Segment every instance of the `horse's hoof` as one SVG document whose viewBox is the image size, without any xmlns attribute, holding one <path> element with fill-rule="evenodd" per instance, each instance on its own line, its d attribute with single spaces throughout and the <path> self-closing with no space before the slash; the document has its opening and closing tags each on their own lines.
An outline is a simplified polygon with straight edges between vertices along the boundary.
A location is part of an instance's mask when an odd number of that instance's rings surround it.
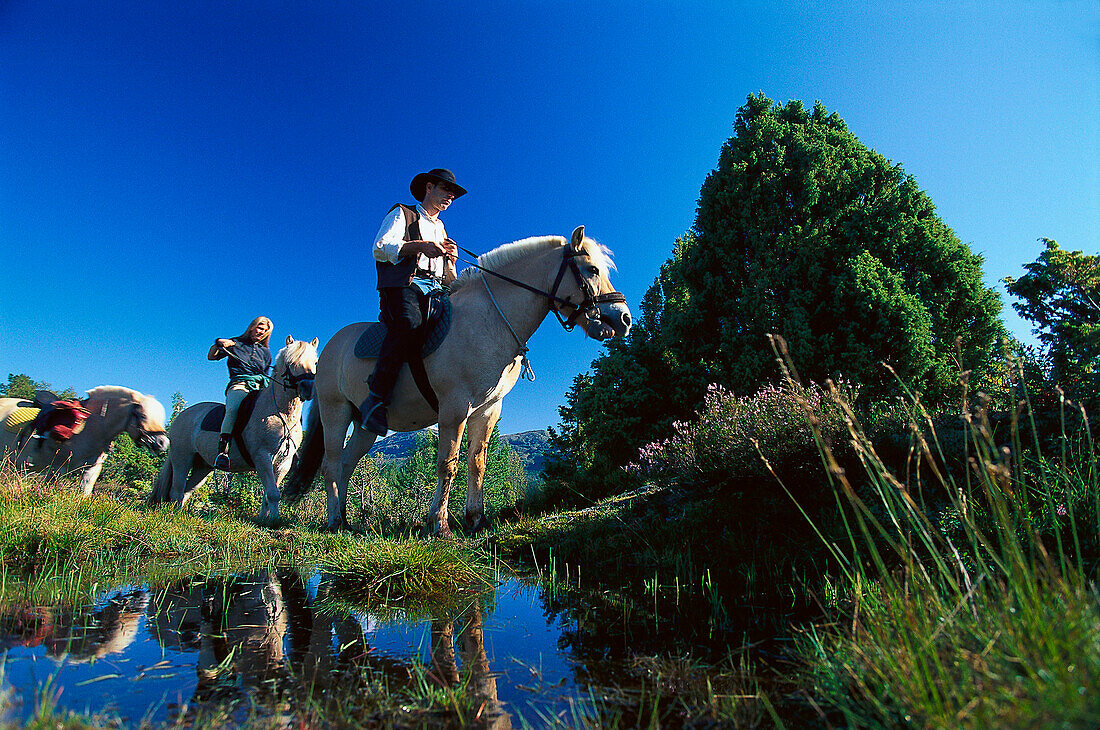
<svg viewBox="0 0 1100 730">
<path fill-rule="evenodd" d="M 485 518 L 484 514 L 480 514 L 473 518 L 468 513 L 464 519 L 466 531 L 471 535 L 475 535 L 489 528 L 490 526 L 489 520 Z"/>
<path fill-rule="evenodd" d="M 428 532 L 430 537 L 447 540 L 454 540 L 454 535 L 450 527 L 444 520 L 443 522 L 432 522 L 428 524 Z"/>
</svg>

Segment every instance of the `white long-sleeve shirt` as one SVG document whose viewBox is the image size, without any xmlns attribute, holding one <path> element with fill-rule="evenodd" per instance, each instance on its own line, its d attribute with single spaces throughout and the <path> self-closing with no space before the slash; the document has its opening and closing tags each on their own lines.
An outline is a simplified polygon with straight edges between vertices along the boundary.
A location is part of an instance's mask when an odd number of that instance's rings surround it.
<svg viewBox="0 0 1100 730">
<path fill-rule="evenodd" d="M 373 244 L 373 255 L 375 260 L 393 264 L 401 257 L 400 251 L 404 244 L 405 226 L 404 212 L 399 208 L 394 208 L 383 221 Z M 421 206 L 417 204 L 416 209 L 419 215 L 420 240 L 442 243 L 448 238 L 443 223 L 437 218 L 430 217 Z M 429 257 L 420 253 L 416 267 L 430 272 L 439 279 L 444 277 L 446 261 L 445 257 Z"/>
</svg>

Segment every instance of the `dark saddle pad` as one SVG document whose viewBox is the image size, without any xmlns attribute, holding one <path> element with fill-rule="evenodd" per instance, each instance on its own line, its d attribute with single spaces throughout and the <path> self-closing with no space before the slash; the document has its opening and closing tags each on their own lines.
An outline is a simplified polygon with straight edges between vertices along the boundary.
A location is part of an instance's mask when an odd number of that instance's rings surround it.
<svg viewBox="0 0 1100 730">
<path fill-rule="evenodd" d="M 444 294 L 429 296 L 429 313 L 425 327 L 426 333 L 420 356 L 426 357 L 438 349 L 448 333 L 451 325 L 451 305 L 449 297 Z M 359 358 L 378 358 L 387 330 L 385 323 L 375 322 L 369 324 L 356 343 L 353 353 Z"/>
<path fill-rule="evenodd" d="M 243 400 L 238 410 L 232 433 L 240 446 L 239 439 L 255 407 L 260 391 L 252 391 Z M 221 425 L 225 414 L 225 404 L 218 404 L 215 408 L 211 409 L 201 422 L 200 427 L 202 431 L 220 432 Z"/>
<path fill-rule="evenodd" d="M 231 435 L 246 463 L 250 467 L 254 466 L 251 456 L 246 448 L 242 437 L 243 431 L 249 420 L 262 391 L 251 391 L 240 404 Z M 211 409 L 204 418 L 200 425 L 201 431 L 220 432 L 221 424 L 225 414 L 225 404 L 218 404 L 215 408 Z"/>
</svg>

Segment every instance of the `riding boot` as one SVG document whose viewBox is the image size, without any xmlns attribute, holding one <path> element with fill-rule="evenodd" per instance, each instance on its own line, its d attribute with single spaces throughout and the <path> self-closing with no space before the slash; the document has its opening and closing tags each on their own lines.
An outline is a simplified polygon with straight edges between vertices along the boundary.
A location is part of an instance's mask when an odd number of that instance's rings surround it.
<svg viewBox="0 0 1100 730">
<path fill-rule="evenodd" d="M 218 469 L 228 469 L 230 466 L 229 451 L 231 439 L 231 434 L 221 433 L 219 443 L 219 452 L 216 457 L 213 466 Z"/>
<path fill-rule="evenodd" d="M 400 371 L 408 359 L 410 346 L 416 344 L 415 334 L 423 321 L 422 302 L 423 296 L 415 286 L 380 288 L 380 305 L 381 319 L 387 326 L 386 334 L 380 347 L 379 357 L 373 373 L 368 380 L 369 395 L 359 407 L 361 427 L 380 436 L 385 436 L 388 431 L 387 411 Z"/>
<path fill-rule="evenodd" d="M 388 421 L 386 403 L 382 396 L 370 391 L 368 396 L 359 407 L 361 416 L 360 423 L 361 427 L 379 436 L 385 436 L 388 431 Z"/>
<path fill-rule="evenodd" d="M 391 327 L 382 346 L 380 356 L 373 373 L 368 379 L 369 394 L 359 407 L 361 427 L 380 436 L 385 436 L 388 431 L 388 419 L 387 409 L 400 371 L 405 362 L 405 348 L 403 339 L 408 337 L 402 332 Z"/>
</svg>

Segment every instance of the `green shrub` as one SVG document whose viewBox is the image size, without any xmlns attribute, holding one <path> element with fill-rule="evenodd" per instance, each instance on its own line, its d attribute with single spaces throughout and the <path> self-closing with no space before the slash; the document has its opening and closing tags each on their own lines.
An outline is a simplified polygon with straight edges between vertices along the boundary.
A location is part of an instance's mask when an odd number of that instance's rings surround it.
<svg viewBox="0 0 1100 730">
<path fill-rule="evenodd" d="M 695 421 L 674 423 L 672 437 L 642 447 L 637 462 L 627 468 L 659 485 L 680 490 L 741 493 L 745 507 L 771 505 L 778 500 L 789 508 L 790 500 L 776 482 L 777 477 L 800 502 L 816 504 L 824 498 L 832 502 L 831 492 L 825 486 L 825 469 L 814 433 L 806 418 L 807 411 L 815 418 L 822 438 L 843 450 L 846 432 L 844 415 L 821 386 L 768 385 L 749 396 L 738 396 L 719 385 L 708 386 L 703 406 Z M 844 387 L 852 400 L 856 397 L 856 388 Z"/>
</svg>

